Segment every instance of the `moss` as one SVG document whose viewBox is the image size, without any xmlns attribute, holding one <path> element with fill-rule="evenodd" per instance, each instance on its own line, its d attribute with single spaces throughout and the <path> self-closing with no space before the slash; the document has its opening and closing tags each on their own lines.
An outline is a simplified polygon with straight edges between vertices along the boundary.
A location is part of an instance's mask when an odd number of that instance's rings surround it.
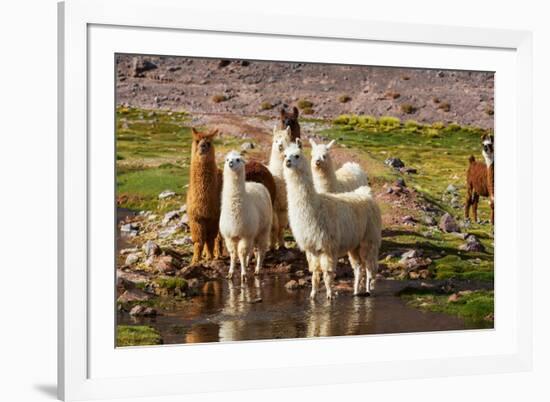
<svg viewBox="0 0 550 402">
<path fill-rule="evenodd" d="M 449 295 L 429 294 L 425 292 L 404 294 L 402 297 L 412 306 L 432 311 L 445 313 L 458 316 L 464 319 L 467 323 L 474 324 L 486 323 L 480 326 L 491 327 L 494 321 L 494 291 L 474 291 L 472 292 L 465 292 L 459 293 L 455 301 L 449 299 Z"/>
<path fill-rule="evenodd" d="M 177 277 L 161 277 L 163 278 L 158 278 L 154 281 L 159 287 L 170 290 L 175 290 L 177 289 L 183 291 L 187 290 L 188 284 L 185 279 Z"/>
<path fill-rule="evenodd" d="M 132 346 L 155 345 L 162 344 L 162 339 L 158 331 L 149 326 L 137 326 L 117 325 L 116 338 L 116 347 Z"/>
</svg>

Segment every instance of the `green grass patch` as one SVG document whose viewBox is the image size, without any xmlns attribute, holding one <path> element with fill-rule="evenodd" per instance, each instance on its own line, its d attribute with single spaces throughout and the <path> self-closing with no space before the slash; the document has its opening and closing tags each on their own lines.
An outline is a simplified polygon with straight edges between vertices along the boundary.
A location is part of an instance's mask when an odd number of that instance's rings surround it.
<svg viewBox="0 0 550 402">
<path fill-rule="evenodd" d="M 149 326 L 137 326 L 117 325 L 116 338 L 116 347 L 132 346 L 155 345 L 162 344 L 162 339 L 159 333 L 153 328 Z"/>
<path fill-rule="evenodd" d="M 187 281 L 185 279 L 176 277 L 165 277 L 161 278 L 157 278 L 155 281 L 159 287 L 170 290 L 174 290 L 178 289 L 179 290 L 184 291 L 187 289 L 188 285 Z"/>
<path fill-rule="evenodd" d="M 414 307 L 458 316 L 462 318 L 469 324 L 484 327 L 491 327 L 494 321 L 494 292 L 490 291 L 480 290 L 481 291 L 465 292 L 459 293 L 459 298 L 455 301 L 449 301 L 449 295 L 429 294 L 425 292 L 419 292 L 407 293 L 402 296 L 408 303 Z"/>
</svg>

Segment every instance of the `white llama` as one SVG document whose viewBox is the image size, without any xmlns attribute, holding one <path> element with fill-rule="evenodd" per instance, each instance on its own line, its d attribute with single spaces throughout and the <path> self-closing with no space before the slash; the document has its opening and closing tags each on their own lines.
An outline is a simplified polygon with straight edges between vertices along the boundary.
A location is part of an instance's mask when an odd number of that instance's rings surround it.
<svg viewBox="0 0 550 402">
<path fill-rule="evenodd" d="M 271 241 L 272 247 L 284 247 L 284 231 L 288 225 L 288 211 L 286 191 L 286 187 L 283 175 L 283 167 L 284 151 L 291 141 L 291 132 L 290 127 L 283 129 L 278 129 L 276 125 L 273 129 L 272 149 L 268 167 L 274 179 L 276 186 L 276 199 L 274 203 L 274 221 L 276 225 Z"/>
<path fill-rule="evenodd" d="M 232 151 L 226 157 L 223 174 L 223 182 L 220 224 L 220 233 L 224 239 L 230 255 L 230 267 L 228 277 L 232 277 L 238 256 L 241 266 L 241 279 L 245 278 L 250 255 L 254 249 L 256 260 L 255 274 L 259 274 L 265 254 L 269 246 L 272 221 L 272 205 L 269 193 L 264 185 L 254 182 L 245 182 L 245 162 L 239 153 Z"/>
<path fill-rule="evenodd" d="M 352 191 L 359 187 L 369 185 L 367 174 L 358 163 L 352 162 L 347 162 L 343 164 L 341 168 L 335 171 L 332 159 L 329 151 L 336 141 L 334 139 L 327 144 L 318 144 L 311 138 L 309 139 L 312 149 L 311 169 L 312 167 L 314 185 L 317 192 L 322 193 L 339 193 Z"/>
<path fill-rule="evenodd" d="M 338 259 L 347 253 L 354 272 L 354 295 L 360 294 L 359 285 L 364 269 L 366 272 L 366 292 L 368 296 L 371 291 L 371 280 L 376 273 L 378 264 L 378 254 L 381 241 L 381 216 L 379 208 L 371 193 L 370 187 L 362 186 L 352 192 L 334 194 L 317 192 L 314 187 L 310 165 L 303 154 L 300 140 L 298 139 L 285 150 L 284 173 L 287 189 L 290 228 L 300 249 L 306 252 L 309 269 L 312 273 L 312 286 L 311 297 L 314 298 L 317 292 L 322 271 L 328 299 L 332 299 L 332 283 Z"/>
</svg>

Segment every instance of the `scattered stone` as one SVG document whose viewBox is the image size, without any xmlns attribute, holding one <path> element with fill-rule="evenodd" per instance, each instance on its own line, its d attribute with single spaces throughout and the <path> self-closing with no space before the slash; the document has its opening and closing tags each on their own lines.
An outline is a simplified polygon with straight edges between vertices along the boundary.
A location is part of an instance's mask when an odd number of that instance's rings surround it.
<svg viewBox="0 0 550 402">
<path fill-rule="evenodd" d="M 156 69 L 157 65 L 150 61 L 146 59 L 143 59 L 139 57 L 135 57 L 133 60 L 132 71 L 133 69 L 133 77 L 142 77 L 144 72 L 145 72 Z"/>
<path fill-rule="evenodd" d="M 179 262 L 173 256 L 167 255 L 169 256 L 162 256 L 158 258 L 155 264 L 155 269 L 161 273 L 166 274 L 174 274 L 180 266 Z"/>
<path fill-rule="evenodd" d="M 439 228 L 443 231 L 447 233 L 455 233 L 460 232 L 460 230 L 459 226 L 455 220 L 449 213 L 445 213 L 442 217 L 439 223 Z"/>
<path fill-rule="evenodd" d="M 135 264 L 139 261 L 140 258 L 138 254 L 136 253 L 131 253 L 133 254 L 128 254 L 125 261 L 125 265 L 127 266 L 131 266 Z"/>
<path fill-rule="evenodd" d="M 307 280 L 303 278 L 299 278 L 301 279 L 298 279 L 298 286 L 303 288 L 307 286 Z"/>
<path fill-rule="evenodd" d="M 148 300 L 152 298 L 152 295 L 149 294 L 142 290 L 138 288 L 135 288 L 131 289 L 125 290 L 123 294 L 118 297 L 117 302 L 121 303 L 125 303 L 137 301 L 144 301 Z"/>
<path fill-rule="evenodd" d="M 130 310 L 129 314 L 132 316 L 156 316 L 157 314 L 157 310 L 151 307 L 147 307 L 140 305 L 136 305 Z"/>
<path fill-rule="evenodd" d="M 231 60 L 223 59 L 219 61 L 218 66 L 219 68 L 223 68 L 227 66 L 231 63 Z"/>
<path fill-rule="evenodd" d="M 181 227 L 175 226 L 170 226 L 163 229 L 158 232 L 158 237 L 162 239 L 163 239 L 167 238 L 176 233 L 177 233 L 180 228 Z"/>
<path fill-rule="evenodd" d="M 481 242 L 473 235 L 471 234 L 466 237 L 466 243 L 460 246 L 459 249 L 463 251 L 474 252 L 484 252 L 485 248 Z"/>
<path fill-rule="evenodd" d="M 121 227 L 121 233 L 123 233 L 131 236 L 135 236 L 138 234 L 139 230 L 139 225 L 136 223 L 132 222 L 132 223 L 123 224 Z"/>
<path fill-rule="evenodd" d="M 449 193 L 453 194 L 457 192 L 457 188 L 452 184 L 449 184 L 446 189 L 446 192 Z"/>
<path fill-rule="evenodd" d="M 406 185 L 405 180 L 402 178 L 397 178 L 395 182 L 395 185 L 402 188 L 407 186 Z"/>
<path fill-rule="evenodd" d="M 255 145 L 251 142 L 246 142 L 241 145 L 241 149 L 242 151 L 246 151 L 251 150 L 255 148 Z"/>
<path fill-rule="evenodd" d="M 251 304 L 255 304 L 260 303 L 264 300 L 261 298 L 256 298 L 251 300 L 250 301 L 249 303 Z"/>
<path fill-rule="evenodd" d="M 404 174 L 417 174 L 418 172 L 416 168 L 407 167 L 403 167 L 399 169 L 400 172 Z"/>
<path fill-rule="evenodd" d="M 159 200 L 160 199 L 165 199 L 170 198 L 176 195 L 176 193 L 170 190 L 166 190 L 162 192 L 158 195 Z"/>
<path fill-rule="evenodd" d="M 430 273 L 428 269 L 423 269 L 419 271 L 418 272 L 418 273 L 421 279 L 428 279 L 430 277 Z"/>
<path fill-rule="evenodd" d="M 447 300 L 449 303 L 453 303 L 458 301 L 460 297 L 461 296 L 457 293 L 454 293 L 450 295 Z"/>
<path fill-rule="evenodd" d="M 401 160 L 398 158 L 393 158 L 393 157 L 385 160 L 385 164 L 396 169 L 399 169 L 405 167 L 405 165 L 402 160 Z"/>
<path fill-rule="evenodd" d="M 179 212 L 177 211 L 171 211 L 167 213 L 166 213 L 162 221 L 162 225 L 166 225 L 173 220 L 174 220 L 180 217 Z"/>
<path fill-rule="evenodd" d="M 185 237 L 177 239 L 174 239 L 172 242 L 173 245 L 177 246 L 192 245 L 193 243 L 191 236 L 185 236 Z"/>
<path fill-rule="evenodd" d="M 285 288 L 289 290 L 295 290 L 299 288 L 299 283 L 295 280 L 290 280 L 285 284 Z"/>
<path fill-rule="evenodd" d="M 407 259 L 402 262 L 402 264 L 404 267 L 408 272 L 421 269 L 427 268 L 432 262 L 433 261 L 429 258 L 414 257 L 414 258 Z"/>
<path fill-rule="evenodd" d="M 416 249 L 411 249 L 401 255 L 401 262 L 405 262 L 405 260 L 413 258 L 421 257 L 423 253 L 422 254 L 422 250 Z"/>
<path fill-rule="evenodd" d="M 295 274 L 297 277 L 301 277 L 305 276 L 305 274 L 303 270 L 299 270 L 295 272 Z"/>
<path fill-rule="evenodd" d="M 134 248 L 136 247 L 132 248 L 128 248 L 122 249 L 119 251 L 120 255 L 125 255 L 138 252 L 139 251 L 138 248 Z"/>
<path fill-rule="evenodd" d="M 417 222 L 416 221 L 412 216 L 408 215 L 403 217 L 402 218 L 401 220 L 403 224 L 408 225 L 413 225 Z"/>
<path fill-rule="evenodd" d="M 150 240 L 148 240 L 142 247 L 143 251 L 144 251 L 146 256 L 148 257 L 160 255 L 162 250 L 161 249 L 159 245 Z"/>
<path fill-rule="evenodd" d="M 187 280 L 189 290 L 190 289 L 198 289 L 201 283 L 198 278 L 191 278 Z"/>
<path fill-rule="evenodd" d="M 117 283 L 117 288 L 124 289 L 124 290 L 136 288 L 139 285 L 143 285 L 148 282 L 148 278 L 145 276 L 138 273 L 132 272 L 127 272 L 117 269 L 116 273 Z"/>
<path fill-rule="evenodd" d="M 437 223 L 436 219 L 432 216 L 429 215 L 424 218 L 424 220 L 425 224 L 429 226 L 436 226 L 437 224 Z"/>
</svg>

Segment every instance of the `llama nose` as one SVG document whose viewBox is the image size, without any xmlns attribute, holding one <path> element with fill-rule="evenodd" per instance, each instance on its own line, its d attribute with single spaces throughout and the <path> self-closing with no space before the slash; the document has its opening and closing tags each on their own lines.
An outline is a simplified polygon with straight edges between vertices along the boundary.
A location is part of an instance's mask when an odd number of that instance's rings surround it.
<svg viewBox="0 0 550 402">
<path fill-rule="evenodd" d="M 229 167 L 232 168 L 234 164 L 233 161 L 230 161 L 229 163 Z"/>
<path fill-rule="evenodd" d="M 285 163 L 286 167 L 290 168 L 291 166 L 291 162 L 288 158 Z"/>
<path fill-rule="evenodd" d="M 321 164 L 321 162 L 318 158 L 315 162 L 316 166 L 320 166 Z"/>
</svg>

